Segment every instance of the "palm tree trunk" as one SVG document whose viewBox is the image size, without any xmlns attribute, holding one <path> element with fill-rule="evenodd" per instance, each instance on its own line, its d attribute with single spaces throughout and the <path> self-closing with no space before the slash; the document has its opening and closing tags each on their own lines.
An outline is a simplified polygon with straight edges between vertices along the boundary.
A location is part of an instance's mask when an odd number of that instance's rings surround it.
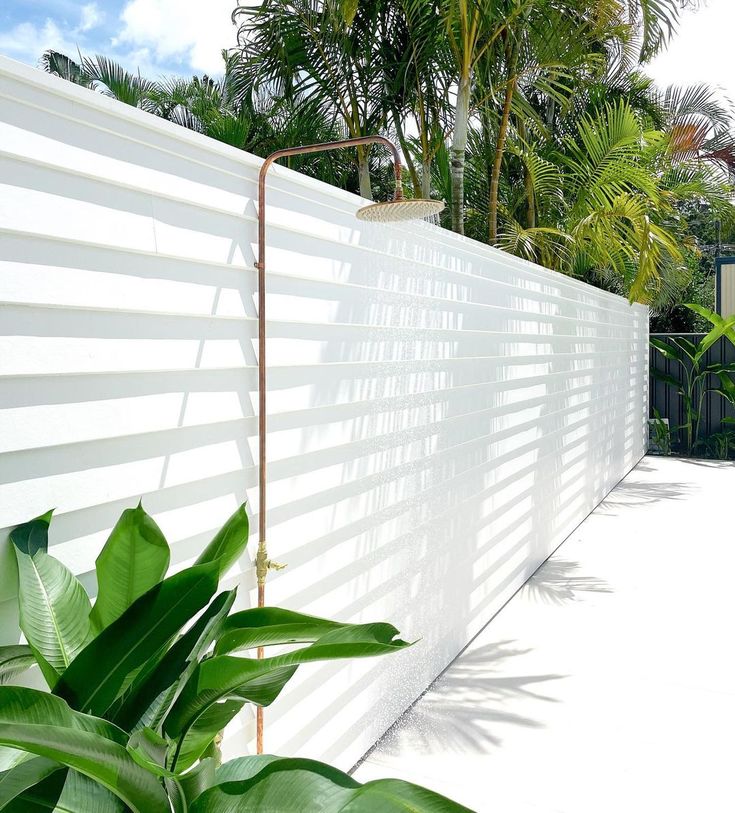
<svg viewBox="0 0 735 813">
<path fill-rule="evenodd" d="M 392 115 L 396 132 L 406 165 L 408 169 L 415 196 L 419 196 L 420 182 L 414 161 L 408 146 L 398 112 L 394 108 Z"/>
<path fill-rule="evenodd" d="M 527 208 L 526 227 L 529 229 L 536 229 L 536 216 L 535 193 L 531 176 L 527 169 L 524 166 L 524 185 L 527 203 Z"/>
<path fill-rule="evenodd" d="M 524 179 L 524 188 L 526 199 L 527 214 L 526 217 L 526 227 L 532 229 L 536 227 L 536 209 L 535 192 L 531 175 L 524 161 L 523 167 Z M 521 141 L 522 141 L 525 149 L 526 145 L 526 130 L 524 120 L 517 116 L 516 119 L 516 127 Z"/>
<path fill-rule="evenodd" d="M 499 182 L 509 125 L 511 105 L 517 81 L 515 74 L 517 60 L 515 56 L 517 52 L 514 47 L 508 68 L 508 79 L 506 86 L 503 109 L 498 132 L 490 189 L 489 212 L 489 242 L 494 245 L 497 241 Z"/>
<path fill-rule="evenodd" d="M 364 147 L 357 147 L 358 171 L 359 184 L 360 194 L 363 198 L 371 200 L 373 199 L 367 151 Z"/>
<path fill-rule="evenodd" d="M 494 139 L 494 128 L 490 109 L 488 104 L 483 104 L 480 110 L 480 120 L 482 132 L 483 160 L 483 165 L 485 169 L 485 179 L 489 203 L 490 191 L 492 186 L 493 170 L 492 172 L 494 152 L 491 147 Z M 489 212 L 488 214 L 488 226 L 489 224 Z"/>
<path fill-rule="evenodd" d="M 466 76 L 461 78 L 458 86 L 455 113 L 454 129 L 451 150 L 451 182 L 452 202 L 451 211 L 452 229 L 459 234 L 464 234 L 464 176 L 465 158 L 468 136 L 471 86 L 470 77 Z"/>
<path fill-rule="evenodd" d="M 427 199 L 431 197 L 431 166 L 432 162 L 430 157 L 425 157 L 422 163 L 421 188 L 421 197 Z"/>
</svg>

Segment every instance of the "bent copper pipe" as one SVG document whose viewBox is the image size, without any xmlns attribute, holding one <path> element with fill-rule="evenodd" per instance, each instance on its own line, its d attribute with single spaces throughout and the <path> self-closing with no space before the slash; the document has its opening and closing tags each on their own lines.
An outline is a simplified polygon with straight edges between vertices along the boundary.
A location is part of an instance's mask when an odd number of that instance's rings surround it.
<svg viewBox="0 0 735 813">
<path fill-rule="evenodd" d="M 258 271 L 258 376 L 259 398 L 259 542 L 255 560 L 258 591 L 258 606 L 263 607 L 265 603 L 265 583 L 269 570 L 281 569 L 284 565 L 271 561 L 268 557 L 266 538 L 266 328 L 266 287 L 265 283 L 266 263 L 266 176 L 273 163 L 281 158 L 292 156 L 381 143 L 391 151 L 394 164 L 395 186 L 394 200 L 403 200 L 401 161 L 397 148 L 389 139 L 376 135 L 281 149 L 270 154 L 261 165 L 258 184 L 258 259 L 255 266 Z M 258 706 L 256 712 L 256 749 L 258 754 L 263 754 L 263 708 Z M 259 647 L 257 653 L 259 660 L 264 656 L 264 647 Z"/>
</svg>

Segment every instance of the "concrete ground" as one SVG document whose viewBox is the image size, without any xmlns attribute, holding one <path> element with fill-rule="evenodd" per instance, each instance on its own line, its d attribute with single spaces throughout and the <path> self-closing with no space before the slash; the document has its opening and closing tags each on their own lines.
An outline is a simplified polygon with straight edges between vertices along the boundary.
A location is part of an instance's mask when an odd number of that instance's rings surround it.
<svg viewBox="0 0 735 813">
<path fill-rule="evenodd" d="M 735 589 L 735 464 L 647 456 L 569 538 L 375 748 L 354 774 L 361 781 L 393 775 L 433 788 L 482 813 L 714 813 L 735 811 L 732 740 L 735 732 Z"/>
</svg>

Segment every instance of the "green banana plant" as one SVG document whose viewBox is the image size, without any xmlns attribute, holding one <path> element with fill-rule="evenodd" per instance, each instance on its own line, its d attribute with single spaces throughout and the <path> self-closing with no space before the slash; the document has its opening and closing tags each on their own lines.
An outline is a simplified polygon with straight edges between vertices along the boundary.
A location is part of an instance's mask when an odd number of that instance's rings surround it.
<svg viewBox="0 0 735 813">
<path fill-rule="evenodd" d="M 714 327 L 696 344 L 683 336 L 675 336 L 668 340 L 652 337 L 649 344 L 667 359 L 678 364 L 679 378 L 654 368 L 651 371 L 652 377 L 675 389 L 682 398 L 684 409 L 684 423 L 676 429 L 685 430 L 685 452 L 690 455 L 700 443 L 701 419 L 704 400 L 709 392 L 716 392 L 735 407 L 735 363 L 706 363 L 706 352 L 723 336 L 735 345 L 735 315 L 726 319 L 702 306 L 688 303 L 686 307 L 709 321 Z"/>
<path fill-rule="evenodd" d="M 720 431 L 711 434 L 707 438 L 700 442 L 700 446 L 703 450 L 706 457 L 719 460 L 727 460 L 732 459 L 733 450 L 735 450 L 735 430 L 731 428 L 735 423 L 735 419 L 728 417 L 724 417 L 721 422 L 723 427 Z"/>
<path fill-rule="evenodd" d="M 389 623 L 347 624 L 273 607 L 257 608 L 231 613 L 237 591 L 218 591 L 219 580 L 244 551 L 250 531 L 245 505 L 239 507 L 191 566 L 169 576 L 170 546 L 155 521 L 140 506 L 123 512 L 96 561 L 98 591 L 94 605 L 75 576 L 47 551 L 52 511 L 15 528 L 9 535 L 19 568 L 19 622 L 27 643 L 0 647 L 0 808 L 3 813 L 87 813 L 234 813 L 238 811 L 294 811 L 399 811 L 460 813 L 468 809 L 424 788 L 390 778 L 361 785 L 346 774 L 318 762 L 267 755 L 242 757 L 219 766 L 216 737 L 247 703 L 270 706 L 302 663 L 389 654 L 410 646 Z M 11 685 L 24 671 L 37 665 L 50 691 Z M 247 655 L 257 648 L 280 647 L 279 654 L 259 659 Z"/>
</svg>

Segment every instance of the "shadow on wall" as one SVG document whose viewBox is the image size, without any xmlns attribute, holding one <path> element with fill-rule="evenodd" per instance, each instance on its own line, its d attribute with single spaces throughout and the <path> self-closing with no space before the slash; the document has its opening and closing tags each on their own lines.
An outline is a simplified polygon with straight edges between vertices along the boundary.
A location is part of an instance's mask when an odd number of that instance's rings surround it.
<svg viewBox="0 0 735 813">
<path fill-rule="evenodd" d="M 13 352 L 4 365 L 0 471 L 0 525 L 12 526 L 57 505 L 51 536 L 52 551 L 79 575 L 86 588 L 94 592 L 94 559 L 118 514 L 143 496 L 147 510 L 157 518 L 172 543 L 172 563 L 182 565 L 194 558 L 257 480 L 248 438 L 256 428 L 251 396 L 256 380 L 250 325 L 237 318 L 220 320 L 196 313 L 161 315 L 162 307 L 215 311 L 224 298 L 232 308 L 236 292 L 240 313 L 255 314 L 246 279 L 234 270 L 154 256 L 140 256 L 97 246 L 84 247 L 37 238 L 4 237 L 1 262 L 26 274 L 26 295 L 41 298 L 49 270 L 62 279 L 68 296 L 77 298 L 76 311 L 34 302 L 6 308 L 2 331 L 11 338 Z M 15 638 L 15 569 L 5 567 L 0 582 L 0 619 L 4 635 Z M 12 560 L 6 544 L 2 556 Z"/>
<path fill-rule="evenodd" d="M 349 617 L 374 618 L 373 607 L 421 640 L 405 658 L 377 663 L 356 682 L 353 668 L 330 666 L 305 682 L 293 699 L 316 690 L 326 674 L 334 677 L 327 691 L 340 693 L 305 727 L 288 735 L 283 751 L 302 750 L 358 692 L 366 692 L 364 707 L 328 755 L 335 759 L 351 749 L 369 725 L 387 725 L 487 619 L 611 487 L 610 473 L 633 463 L 642 433 L 634 401 L 645 377 L 638 346 L 642 333 L 619 349 L 619 326 L 580 324 L 576 308 L 589 318 L 592 310 L 568 301 L 548 304 L 537 291 L 523 292 L 528 280 L 505 269 L 503 284 L 446 267 L 453 261 L 432 245 L 435 233 L 420 226 L 424 241 L 363 229 L 345 241 L 375 252 L 368 262 L 349 262 L 353 249 L 310 242 L 298 257 L 302 269 L 325 263 L 334 282 L 320 284 L 319 297 L 330 296 L 332 323 L 355 326 L 347 339 L 330 341 L 331 327 L 320 328 L 321 340 L 304 351 L 317 368 L 318 386 L 311 387 L 310 410 L 333 421 L 302 428 L 296 460 L 313 460 L 337 437 L 344 456 L 328 458 L 340 468 L 322 471 L 335 485 L 329 491 L 272 509 L 270 540 L 296 568 L 282 575 L 272 589 L 281 603 Z M 324 535 L 294 542 L 294 532 L 313 508 L 313 528 L 322 523 Z M 283 498 L 314 488 L 313 470 L 305 478 L 289 477 Z M 312 368 L 282 376 L 285 391 L 308 386 Z M 274 234 L 283 264 L 289 252 L 285 236 Z M 349 421 L 336 422 L 335 404 L 349 413 Z M 276 713 L 286 719 L 292 708 L 287 697 Z M 493 273 L 487 261 L 474 270 Z M 522 304 L 529 312 L 509 311 Z"/>
<path fill-rule="evenodd" d="M 620 300 L 559 278 L 425 224 L 382 227 L 356 224 L 352 202 L 322 186 L 294 186 L 276 171 L 271 186 L 272 225 L 269 231 L 269 543 L 272 555 L 290 567 L 269 581 L 268 602 L 344 620 L 391 619 L 417 645 L 393 659 L 303 669 L 268 718 L 268 749 L 353 764 L 605 494 L 641 453 L 644 428 L 638 401 L 646 381 L 645 316 Z M 2 246 L 3 297 L 15 301 L 1 327 L 7 343 L 0 422 L 0 526 L 11 526 L 56 505 L 52 549 L 94 592 L 94 559 L 118 514 L 141 497 L 171 541 L 174 563 L 192 560 L 244 496 L 257 507 L 256 351 L 253 170 L 236 161 L 187 144 L 176 154 L 159 133 L 100 131 L 52 112 L 64 106 L 11 104 L 0 113 L 39 137 L 54 133 L 59 161 L 73 164 L 81 147 L 86 170 L 107 180 L 84 178 L 46 166 L 3 176 L 12 194 L 10 232 Z M 239 607 L 252 602 L 253 572 L 245 561 L 225 584 L 240 584 Z M 542 676 L 488 686 L 490 700 L 557 678 Z M 10 571 L 0 586 L 0 613 L 12 613 L 14 585 Z M 249 732 L 235 731 L 228 743 L 242 752 Z M 489 654 L 497 661 L 515 654 L 510 643 Z M 69 231 L 58 218 L 61 196 Z M 472 692 L 472 661 L 464 675 Z"/>
</svg>

